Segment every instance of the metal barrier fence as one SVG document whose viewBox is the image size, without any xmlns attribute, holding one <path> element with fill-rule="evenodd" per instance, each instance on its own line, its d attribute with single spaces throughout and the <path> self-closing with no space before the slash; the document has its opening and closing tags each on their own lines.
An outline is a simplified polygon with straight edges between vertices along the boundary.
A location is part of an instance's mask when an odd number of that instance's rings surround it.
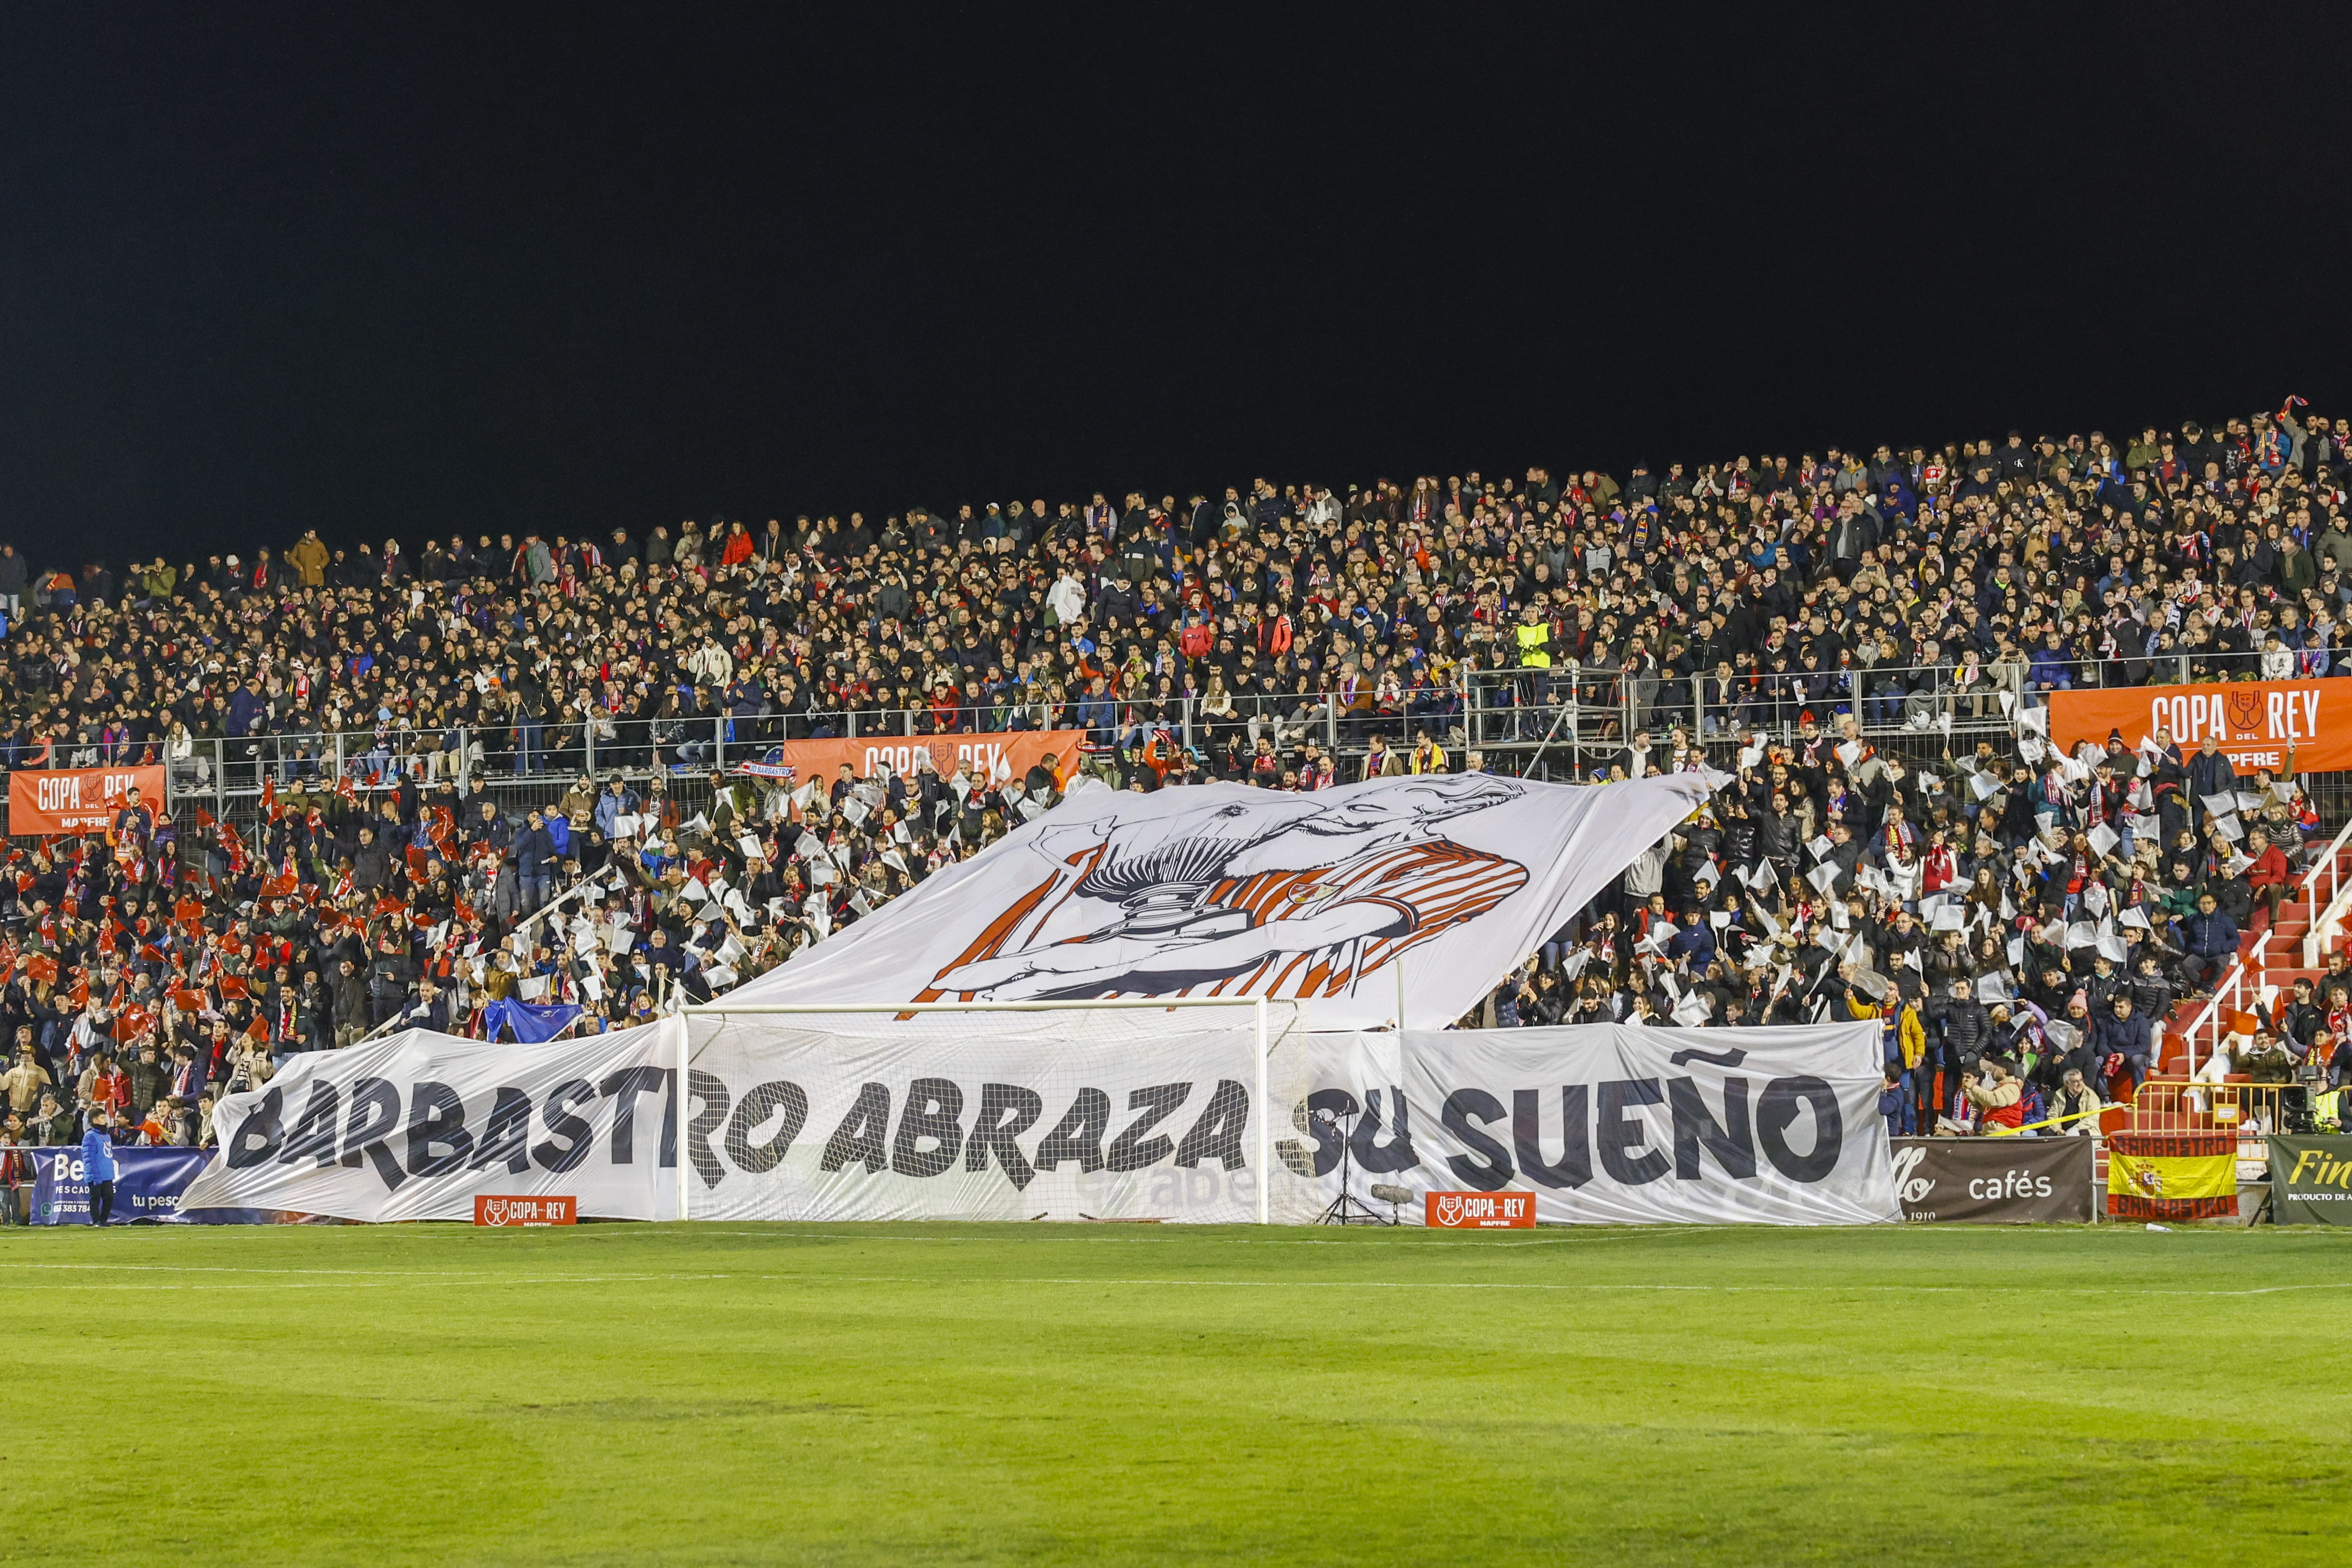
<svg viewBox="0 0 2352 1568">
<path fill-rule="evenodd" d="M 1351 688 L 1222 695 L 1192 688 L 1105 700 L 1033 688 L 979 704 L 682 712 L 648 719 L 615 720 L 591 705 L 541 719 L 513 713 L 492 721 L 422 731 L 398 724 L 353 731 L 210 737 L 164 747 L 172 798 L 208 802 L 220 816 L 260 794 L 264 782 L 387 780 L 400 774 L 530 791 L 583 773 L 692 775 L 757 756 L 782 742 L 1086 728 L 1096 749 L 1139 744 L 1162 729 L 1191 750 L 1253 752 L 1262 738 L 1286 754 L 1313 743 L 1352 778 L 1374 744 L 1408 750 L 1423 731 L 1454 755 L 1475 749 L 1494 771 L 1575 778 L 1601 777 L 1643 731 L 1663 744 L 1675 732 L 1725 763 L 1752 730 L 1792 738 L 1809 715 L 1826 728 L 1847 713 L 1881 751 L 1926 763 L 1951 745 L 2012 732 L 2017 710 L 2043 702 L 2053 675 L 2071 686 L 2137 685 L 2194 674 L 2187 658 L 2151 661 L 2069 660 L 2063 668 L 2018 665 L 1855 666 L 1718 678 L 1561 666 L 1460 670 L 1444 685 L 1367 679 Z M 2308 781 L 2324 818 L 2352 817 L 2352 774 L 2318 774 Z M 93 747 L 58 759 L 62 766 L 98 766 L 150 759 L 153 746 L 136 758 Z"/>
<path fill-rule="evenodd" d="M 2262 1139 L 2285 1130 L 2290 1099 L 2305 1092 L 2300 1085 L 2243 1081 L 2203 1082 L 2189 1079 L 2149 1078 L 2139 1086 L 2133 1098 L 2130 1131 L 2147 1132 L 2236 1131 L 2241 1141 L 2241 1158 L 2263 1158 Z"/>
<path fill-rule="evenodd" d="M 1575 668 L 1484 670 L 1465 679 L 1463 742 L 1499 759 L 1520 755 L 1549 775 L 1557 763 L 1575 777 L 1603 775 L 1610 763 L 1644 731 L 1660 741 L 1677 731 L 1689 742 L 1728 755 L 1752 731 L 1792 738 L 1808 718 L 1827 727 L 1840 714 L 1852 713 L 1866 736 L 1939 749 L 1944 737 L 2007 734 L 2024 695 L 2017 668 L 1937 667 L 1869 667 L 1723 679 L 1716 676 L 1668 677 Z"/>
</svg>

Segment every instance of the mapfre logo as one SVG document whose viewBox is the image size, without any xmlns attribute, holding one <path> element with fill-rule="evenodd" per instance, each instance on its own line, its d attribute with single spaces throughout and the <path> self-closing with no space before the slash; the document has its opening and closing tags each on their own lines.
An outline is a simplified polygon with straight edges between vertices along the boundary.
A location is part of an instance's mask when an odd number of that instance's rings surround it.
<svg viewBox="0 0 2352 1568">
<path fill-rule="evenodd" d="M 1933 1177 L 1921 1177 L 1914 1175 L 1925 1160 L 1927 1150 L 1915 1146 L 1896 1150 L 1893 1161 L 1893 1173 L 1899 1201 L 1906 1205 L 1923 1202 L 1937 1184 Z"/>
</svg>

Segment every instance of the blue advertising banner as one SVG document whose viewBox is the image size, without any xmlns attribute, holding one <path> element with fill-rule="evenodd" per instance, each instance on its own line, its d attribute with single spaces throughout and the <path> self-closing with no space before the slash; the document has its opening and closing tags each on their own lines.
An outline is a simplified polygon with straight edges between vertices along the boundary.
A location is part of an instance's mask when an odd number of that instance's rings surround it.
<svg viewBox="0 0 2352 1568">
<path fill-rule="evenodd" d="M 120 1172 L 115 1184 L 114 1222 L 168 1221 L 176 1218 L 181 1196 L 210 1158 L 208 1150 L 122 1147 L 112 1152 Z M 32 1192 L 30 1223 L 37 1225 L 88 1225 L 90 1221 L 90 1193 L 79 1146 L 30 1149 L 37 1171 Z"/>
</svg>

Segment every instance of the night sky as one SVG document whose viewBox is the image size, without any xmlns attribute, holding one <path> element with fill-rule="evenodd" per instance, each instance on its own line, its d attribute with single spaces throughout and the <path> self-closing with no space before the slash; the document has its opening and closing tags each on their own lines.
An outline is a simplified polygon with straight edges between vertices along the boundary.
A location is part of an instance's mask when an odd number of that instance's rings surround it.
<svg viewBox="0 0 2352 1568">
<path fill-rule="evenodd" d="M 1738 24 L 1650 8 L 1626 25 L 1554 15 L 1542 32 L 1447 5 L 1369 21 L 1354 8 L 1266 7 L 1275 16 L 1120 5 L 952 17 L 866 6 L 853 22 L 756 10 L 237 5 L 11 8 L 0 25 L 0 531 L 44 563 L 283 544 L 309 525 L 340 544 L 466 530 L 560 531 L 1023 497 L 1203 490 L 1263 473 L 1282 482 L 1724 458 L 1734 453 L 2174 423 L 2273 406 L 2289 391 L 2343 414 L 2352 151 L 2343 114 L 2341 12 L 2137 6 L 2085 12 L 2065 30 L 1958 12 L 1913 35 L 1863 11 L 1813 22 L 1759 7 Z"/>
</svg>

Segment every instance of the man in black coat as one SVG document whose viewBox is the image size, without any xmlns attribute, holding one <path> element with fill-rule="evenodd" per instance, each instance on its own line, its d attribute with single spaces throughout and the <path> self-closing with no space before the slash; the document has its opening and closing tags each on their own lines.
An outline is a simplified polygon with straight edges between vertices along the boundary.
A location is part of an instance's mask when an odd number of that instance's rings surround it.
<svg viewBox="0 0 2352 1568">
<path fill-rule="evenodd" d="M 2191 820 L 2200 822 L 2208 813 L 2204 803 L 2207 796 L 2234 792 L 2237 779 L 2236 770 L 2229 756 L 2219 749 L 2215 737 L 2209 732 L 2198 752 L 2189 759 L 2186 770 L 2190 800 L 2188 804 Z"/>
<path fill-rule="evenodd" d="M 2120 1056 L 2123 1059 L 2122 1073 L 2127 1084 L 2126 1094 L 2132 1093 L 2149 1074 L 2152 1039 L 2147 1019 L 2137 1015 L 2129 991 L 2116 991 L 2108 1008 L 2092 1023 L 2091 1040 L 2097 1067 L 2103 1067 L 2106 1057 Z M 2095 1069 L 2084 1075 L 2093 1082 L 2098 1081 L 2103 1073 Z"/>
<path fill-rule="evenodd" d="M 1971 983 L 1963 977 L 1952 980 L 1948 996 L 1930 998 L 1924 1009 L 1928 1021 L 1938 1026 L 1946 1067 L 1961 1071 L 1974 1070 L 1993 1034 L 1990 1016 L 1984 1005 L 1973 998 Z"/>
</svg>

